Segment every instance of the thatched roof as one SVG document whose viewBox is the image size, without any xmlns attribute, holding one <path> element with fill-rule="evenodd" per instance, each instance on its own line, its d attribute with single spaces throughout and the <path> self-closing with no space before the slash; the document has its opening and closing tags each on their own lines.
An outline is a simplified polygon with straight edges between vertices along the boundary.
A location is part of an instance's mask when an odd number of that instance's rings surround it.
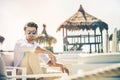
<svg viewBox="0 0 120 80">
<path fill-rule="evenodd" d="M 35 40 L 36 42 L 40 44 L 45 43 L 47 43 L 50 47 L 53 43 L 54 45 L 57 41 L 56 38 L 48 34 L 46 30 L 46 26 L 47 25 L 43 24 L 43 28 L 42 33 L 38 35 L 38 36 Z"/>
<path fill-rule="evenodd" d="M 97 18 L 91 15 L 84 11 L 84 9 L 83 9 L 81 4 L 80 7 L 78 11 L 72 16 L 64 22 L 58 27 L 57 31 L 60 31 L 62 27 L 63 28 L 67 28 L 69 30 L 79 30 L 83 29 L 81 30 L 87 29 L 87 30 L 91 29 L 95 29 L 93 27 L 97 26 L 98 27 L 102 25 L 97 24 L 97 25 L 95 24 L 99 22 L 100 24 L 101 22 L 106 24 L 102 24 L 107 28 L 104 29 L 108 29 L 108 25 L 104 22 Z M 93 23 L 96 25 L 91 24 Z"/>
</svg>

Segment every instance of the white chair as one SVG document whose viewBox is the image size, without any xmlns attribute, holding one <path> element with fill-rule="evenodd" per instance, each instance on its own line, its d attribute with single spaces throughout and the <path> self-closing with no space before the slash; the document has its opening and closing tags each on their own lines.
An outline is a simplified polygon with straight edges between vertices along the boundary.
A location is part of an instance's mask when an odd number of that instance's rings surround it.
<svg viewBox="0 0 120 80">
<path fill-rule="evenodd" d="M 3 55 L 4 59 L 7 64 L 6 63 L 7 67 L 6 65 L 6 71 L 8 80 L 15 80 L 19 78 L 23 79 L 21 80 L 26 80 L 26 78 L 30 78 L 43 77 L 62 77 L 59 79 L 63 80 L 67 80 L 63 78 L 67 78 L 66 77 L 64 77 L 68 75 L 65 73 L 61 73 L 59 69 L 58 71 L 58 68 L 54 67 L 50 67 L 45 65 L 42 65 L 43 69 L 46 69 L 47 70 L 47 74 L 39 74 L 27 75 L 26 72 L 26 68 L 22 67 L 14 67 L 10 65 L 12 65 L 13 57 L 13 53 L 8 55 L 8 53 L 5 54 L 4 52 L 5 55 Z M 16 72 L 19 68 L 20 69 L 22 70 L 22 75 L 17 75 Z"/>
<path fill-rule="evenodd" d="M 9 66 L 11 67 L 7 66 L 6 68 L 7 78 L 10 80 L 17 80 L 15 79 L 18 78 L 13 76 L 18 76 L 16 73 L 18 72 L 16 71 L 20 69 L 22 71 L 22 75 L 26 75 L 26 68 L 22 67 L 13 67 Z M 22 80 L 26 80 L 26 77 L 21 76 L 20 78 L 22 78 Z"/>
<path fill-rule="evenodd" d="M 22 67 L 6 67 L 6 71 L 8 74 L 7 75 L 7 79 L 10 80 L 15 80 L 19 78 L 23 79 L 21 80 L 26 80 L 28 78 L 34 78 L 47 77 L 52 77 L 50 78 L 55 77 L 60 77 L 56 80 L 69 80 L 67 79 L 68 77 L 67 73 L 55 73 L 57 72 L 43 74 L 35 74 L 27 75 L 26 72 L 26 68 Z M 16 72 L 19 68 L 20 69 L 22 70 L 22 75 L 17 75 Z"/>
</svg>

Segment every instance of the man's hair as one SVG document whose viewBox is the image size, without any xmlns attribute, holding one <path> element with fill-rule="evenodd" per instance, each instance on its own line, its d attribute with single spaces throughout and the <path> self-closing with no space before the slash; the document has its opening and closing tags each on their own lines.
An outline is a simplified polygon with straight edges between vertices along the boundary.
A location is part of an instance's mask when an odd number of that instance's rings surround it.
<svg viewBox="0 0 120 80">
<path fill-rule="evenodd" d="M 29 27 L 35 27 L 37 31 L 38 25 L 36 23 L 32 22 L 29 22 L 25 25 L 24 30 L 25 32 L 26 30 L 26 28 Z"/>
</svg>

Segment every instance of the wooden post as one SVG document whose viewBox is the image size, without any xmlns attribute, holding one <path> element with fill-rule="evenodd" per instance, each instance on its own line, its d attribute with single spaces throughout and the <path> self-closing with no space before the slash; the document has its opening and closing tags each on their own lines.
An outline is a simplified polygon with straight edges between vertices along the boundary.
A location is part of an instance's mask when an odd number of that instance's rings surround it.
<svg viewBox="0 0 120 80">
<path fill-rule="evenodd" d="M 91 49 L 90 38 L 89 31 L 88 33 L 88 42 L 90 45 L 90 54 L 92 52 Z"/>
<path fill-rule="evenodd" d="M 101 33 L 101 51 L 103 54 L 103 41 L 102 30 Z"/>
<path fill-rule="evenodd" d="M 96 28 L 94 31 L 94 35 L 95 47 L 95 52 L 97 52 L 96 45 Z"/>
<path fill-rule="evenodd" d="M 64 36 L 65 38 L 64 33 L 64 27 L 63 30 L 63 51 L 66 51 L 66 46 L 64 44 Z"/>
</svg>

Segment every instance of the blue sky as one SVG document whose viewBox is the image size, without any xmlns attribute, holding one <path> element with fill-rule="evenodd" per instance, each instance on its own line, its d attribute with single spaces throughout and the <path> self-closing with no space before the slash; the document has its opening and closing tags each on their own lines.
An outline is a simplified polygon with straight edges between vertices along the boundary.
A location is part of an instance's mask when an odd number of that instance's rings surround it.
<svg viewBox="0 0 120 80">
<path fill-rule="evenodd" d="M 76 13 L 79 8 L 79 7 L 81 3 L 85 11 L 94 16 L 102 20 L 108 24 L 109 26 L 109 34 L 111 34 L 114 30 L 114 28 L 118 28 L 119 30 L 120 24 L 120 0 L 0 0 L 0 35 L 4 36 L 6 38 L 2 46 L 2 49 L 7 50 L 13 50 L 16 40 L 20 39 L 20 38 L 24 37 L 24 35 L 23 28 L 26 22 L 32 21 L 36 22 L 39 26 L 39 34 L 43 28 L 42 29 L 42 24 L 46 24 L 47 26 L 47 33 L 57 38 L 58 42 L 54 45 L 54 49 L 59 52 L 62 51 L 62 36 L 61 31 L 56 33 L 56 31 L 60 24 L 61 24 L 75 13 Z"/>
</svg>

